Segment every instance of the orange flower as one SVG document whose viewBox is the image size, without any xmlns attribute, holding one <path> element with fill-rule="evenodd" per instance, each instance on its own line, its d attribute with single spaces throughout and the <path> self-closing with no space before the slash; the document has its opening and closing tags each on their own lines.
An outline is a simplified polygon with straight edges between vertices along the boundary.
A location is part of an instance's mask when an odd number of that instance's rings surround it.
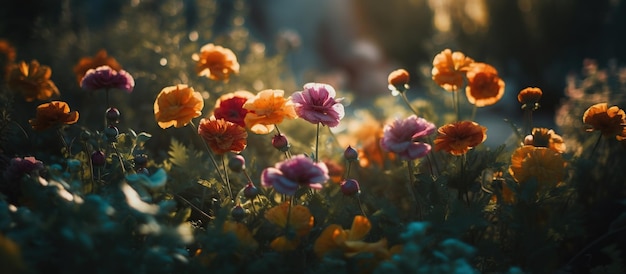
<svg viewBox="0 0 626 274">
<path fill-rule="evenodd" d="M 245 128 L 234 123 L 221 119 L 216 119 L 213 115 L 208 119 L 201 119 L 198 128 L 198 133 L 214 152 L 219 155 L 223 154 L 230 151 L 231 152 L 238 153 L 244 150 L 247 144 L 247 137 L 248 135 Z"/>
<path fill-rule="evenodd" d="M 15 62 L 16 56 L 16 52 L 14 48 L 8 41 L 1 39 L 0 40 L 0 73 L 4 78 L 9 73 L 11 65 Z"/>
<path fill-rule="evenodd" d="M 489 65 L 484 63 L 473 63 L 467 72 L 468 85 L 466 88 L 466 95 L 469 102 L 477 107 L 482 107 L 492 105 L 499 101 L 503 96 L 505 89 L 505 82 L 499 77 L 496 69 Z"/>
<path fill-rule="evenodd" d="M 197 62 L 196 67 L 196 71 L 199 76 L 205 76 L 213 80 L 222 80 L 228 82 L 229 78 L 231 74 L 238 74 L 240 66 L 235 55 L 232 50 L 209 43 L 202 47 L 199 54 L 193 54 L 192 59 Z"/>
<path fill-rule="evenodd" d="M 371 229 L 371 223 L 366 217 L 358 215 L 354 217 L 352 224 L 351 229 L 343 229 L 340 225 L 332 224 L 325 228 L 321 235 L 316 239 L 314 246 L 314 251 L 319 258 L 321 258 L 329 252 L 337 250 L 342 251 L 346 257 L 351 257 L 361 253 L 372 253 L 379 257 L 387 257 L 390 255 L 387 249 L 387 240 L 384 238 L 377 242 L 371 243 L 364 242 L 363 240 Z"/>
<path fill-rule="evenodd" d="M 9 87 L 19 92 L 21 92 L 27 102 L 31 102 L 35 100 L 47 100 L 56 95 L 60 95 L 59 91 L 55 84 L 50 79 L 52 71 L 48 66 L 40 65 L 38 61 L 32 60 L 29 66 L 23 61 L 18 64 L 13 64 L 10 70 L 8 78 L 8 83 Z"/>
<path fill-rule="evenodd" d="M 616 106 L 613 106 L 609 108 L 607 103 L 598 103 L 588 108 L 583 115 L 583 123 L 591 126 L 591 128 L 586 130 L 590 132 L 596 130 L 601 132 L 603 136 L 608 137 L 616 136 L 617 140 L 622 140 L 626 138 L 626 116 L 625 111 Z"/>
<path fill-rule="evenodd" d="M 301 205 L 292 206 L 290 213 L 288 218 L 287 217 L 289 210 L 289 203 L 285 202 L 266 211 L 265 218 L 271 223 L 283 228 L 287 227 L 287 235 L 281 236 L 273 240 L 270 244 L 271 248 L 277 251 L 283 251 L 294 250 L 299 245 L 300 237 L 306 236 L 311 230 L 314 224 L 314 218 L 311 214 L 308 208 Z M 289 218 L 289 222 L 287 225 L 287 220 Z"/>
<path fill-rule="evenodd" d="M 461 52 L 453 52 L 449 49 L 445 49 L 445 50 L 436 55 L 433 60 L 432 79 L 439 85 L 448 91 L 457 91 L 463 84 L 465 73 L 474 60 L 466 56 Z"/>
<path fill-rule="evenodd" d="M 509 169 L 509 172 L 518 183 L 523 183 L 532 178 L 534 178 L 538 181 L 540 188 L 548 186 L 555 186 L 563 180 L 564 170 L 566 164 L 560 153 L 544 147 L 524 146 L 515 150 L 511 157 L 511 165 Z"/>
<path fill-rule="evenodd" d="M 101 66 L 108 66 L 112 69 L 116 71 L 121 71 L 122 67 L 115 58 L 108 56 L 107 51 L 101 48 L 94 57 L 84 57 L 80 59 L 78 63 L 74 66 L 73 70 L 77 78 L 77 82 L 80 84 L 81 80 L 89 69 L 93 69 L 97 68 Z"/>
<path fill-rule="evenodd" d="M 518 95 L 518 100 L 522 105 L 522 109 L 532 108 L 534 110 L 538 108 L 539 107 L 538 102 L 542 96 L 542 91 L 540 88 L 532 87 L 527 87 L 519 92 Z"/>
<path fill-rule="evenodd" d="M 397 69 L 389 74 L 388 77 L 389 88 L 394 96 L 399 95 L 399 92 L 402 92 L 408 89 L 408 85 L 410 78 L 409 72 L 404 69 Z"/>
<path fill-rule="evenodd" d="M 258 246 L 258 242 L 254 238 L 252 234 L 246 225 L 242 223 L 238 222 L 229 221 L 225 221 L 223 225 L 223 232 L 228 233 L 233 233 L 239 242 L 239 246 L 245 249 L 255 250 Z"/>
<path fill-rule="evenodd" d="M 566 147 L 562 137 L 554 132 L 554 130 L 545 128 L 533 128 L 531 135 L 526 136 L 524 141 L 524 145 L 531 145 L 537 147 L 547 147 L 558 153 L 565 153 Z"/>
<path fill-rule="evenodd" d="M 284 91 L 267 89 L 259 92 L 258 94 L 244 103 L 243 107 L 249 111 L 244 118 L 245 125 L 253 132 L 257 134 L 267 134 L 273 130 L 275 124 L 279 124 L 286 118 L 292 119 L 297 117 L 294 107 L 294 105 L 289 98 L 284 98 Z"/>
<path fill-rule="evenodd" d="M 199 92 L 195 92 L 193 88 L 186 85 L 180 84 L 163 88 L 156 98 L 154 105 L 154 114 L 159 126 L 164 129 L 173 126 L 178 128 L 185 126 L 194 118 L 200 116 L 204 103 L 202 96 Z"/>
<path fill-rule="evenodd" d="M 52 101 L 52 102 L 39 105 L 36 110 L 36 115 L 34 119 L 30 119 L 29 122 L 34 130 L 45 130 L 52 127 L 59 125 L 67 124 L 67 125 L 76 123 L 79 118 L 79 113 L 76 111 L 70 111 L 69 105 L 65 102 L 59 101 Z"/>
<path fill-rule="evenodd" d="M 488 129 L 472 121 L 462 121 L 442 126 L 438 130 L 438 135 L 434 141 L 436 151 L 443 150 L 458 156 L 466 153 L 472 148 L 480 144 L 485 141 L 487 137 L 486 132 Z"/>
</svg>

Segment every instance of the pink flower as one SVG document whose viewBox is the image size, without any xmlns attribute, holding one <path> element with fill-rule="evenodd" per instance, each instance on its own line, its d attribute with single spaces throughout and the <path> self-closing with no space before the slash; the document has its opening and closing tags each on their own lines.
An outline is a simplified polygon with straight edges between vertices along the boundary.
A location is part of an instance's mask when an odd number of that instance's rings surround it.
<svg viewBox="0 0 626 274">
<path fill-rule="evenodd" d="M 80 84 L 81 88 L 86 90 L 93 91 L 101 89 L 119 89 L 124 90 L 130 93 L 133 90 L 135 83 L 133 78 L 130 74 L 123 70 L 118 71 L 114 70 L 110 67 L 105 65 L 106 66 L 101 66 L 95 69 L 89 69 L 85 75 L 82 79 Z"/>
<path fill-rule="evenodd" d="M 397 119 L 391 124 L 386 125 L 383 130 L 383 137 L 380 142 L 382 148 L 386 150 L 397 154 L 401 160 L 412 160 L 426 156 L 430 152 L 431 148 L 429 144 L 418 141 L 423 137 L 432 134 L 436 129 L 435 125 L 422 118 L 415 115 L 413 115 L 403 120 Z"/>
<path fill-rule="evenodd" d="M 339 102 L 343 99 L 335 99 L 336 93 L 333 87 L 327 84 L 315 83 L 308 83 L 304 85 L 304 90 L 296 92 L 291 96 L 297 115 L 303 119 L 314 124 L 320 123 L 325 126 L 334 127 L 338 125 L 340 120 L 344 117 L 344 106 Z"/>
<path fill-rule="evenodd" d="M 273 187 L 279 193 L 289 195 L 294 195 L 299 186 L 307 186 L 314 189 L 321 189 L 323 183 L 330 179 L 327 166 L 323 162 L 317 163 L 313 162 L 313 160 L 304 155 L 298 155 L 277 164 L 275 166 L 264 169 L 261 176 L 261 184 L 265 187 Z"/>
<path fill-rule="evenodd" d="M 3 174 L 5 179 L 9 181 L 17 181 L 22 178 L 23 175 L 28 174 L 35 174 L 40 171 L 44 169 L 43 163 L 34 157 L 27 157 L 21 158 L 18 157 L 11 159 Z"/>
</svg>

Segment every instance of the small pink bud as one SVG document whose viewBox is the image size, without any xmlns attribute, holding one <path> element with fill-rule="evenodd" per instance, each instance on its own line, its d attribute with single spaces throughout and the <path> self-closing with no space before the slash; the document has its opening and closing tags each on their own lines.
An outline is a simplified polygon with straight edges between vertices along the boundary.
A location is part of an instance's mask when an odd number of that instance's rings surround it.
<svg viewBox="0 0 626 274">
<path fill-rule="evenodd" d="M 358 193 L 360 193 L 360 187 L 358 181 L 357 181 L 353 179 L 348 179 L 342 183 L 340 187 L 343 194 L 347 196 L 352 196 Z"/>
<path fill-rule="evenodd" d="M 283 152 L 285 152 L 289 150 L 290 146 L 288 141 L 285 135 L 281 134 L 278 134 L 274 136 L 272 140 L 272 145 L 277 149 Z"/>
<path fill-rule="evenodd" d="M 253 199 L 257 196 L 259 192 L 258 188 L 254 186 L 254 184 L 250 182 L 250 183 L 247 184 L 243 191 L 243 195 L 248 199 Z"/>
<path fill-rule="evenodd" d="M 104 166 L 106 159 L 105 153 L 99 150 L 98 150 L 94 152 L 93 152 L 91 156 L 91 158 L 93 166 L 98 167 Z"/>
<path fill-rule="evenodd" d="M 105 115 L 108 124 L 114 124 L 119 122 L 120 114 L 119 110 L 116 108 L 108 108 L 106 112 L 106 117 Z"/>
<path fill-rule="evenodd" d="M 353 161 L 358 160 L 358 151 L 350 146 L 348 146 L 344 152 L 344 158 L 348 161 Z"/>
<path fill-rule="evenodd" d="M 243 156 L 239 155 L 236 155 L 229 159 L 228 164 L 229 169 L 233 171 L 234 172 L 240 172 L 244 170 L 245 170 L 245 159 Z"/>
</svg>

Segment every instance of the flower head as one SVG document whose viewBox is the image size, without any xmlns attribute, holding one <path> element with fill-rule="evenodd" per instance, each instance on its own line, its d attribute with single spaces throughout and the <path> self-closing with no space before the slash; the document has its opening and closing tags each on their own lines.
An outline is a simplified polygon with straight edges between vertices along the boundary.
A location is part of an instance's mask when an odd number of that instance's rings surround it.
<svg viewBox="0 0 626 274">
<path fill-rule="evenodd" d="M 293 157 L 277 164 L 273 167 L 266 168 L 261 175 L 261 184 L 265 187 L 272 187 L 279 193 L 289 195 L 294 195 L 299 186 L 306 186 L 315 189 L 321 189 L 323 183 L 325 183 L 329 180 L 328 169 L 323 162 L 316 163 L 311 159 L 304 155 L 297 155 Z"/>
<path fill-rule="evenodd" d="M 412 160 L 426 156 L 430 152 L 431 148 L 430 144 L 418 141 L 423 137 L 432 134 L 436 129 L 435 125 L 422 118 L 415 115 L 413 115 L 403 120 L 397 119 L 391 124 L 385 126 L 383 138 L 381 139 L 380 144 L 382 148 L 388 151 L 396 153 L 402 160 Z"/>
<path fill-rule="evenodd" d="M 457 91 L 463 84 L 465 73 L 474 60 L 466 56 L 461 52 L 453 52 L 449 49 L 445 49 L 434 57 L 433 61 L 432 78 L 436 83 L 448 91 Z"/>
<path fill-rule="evenodd" d="M 482 107 L 492 105 L 499 101 L 503 96 L 505 89 L 505 82 L 499 77 L 496 69 L 489 65 L 484 63 L 473 63 L 468 69 L 467 74 L 468 84 L 466 88 L 466 95 L 469 102 L 477 107 Z"/>
<path fill-rule="evenodd" d="M 616 106 L 613 106 L 609 108 L 607 103 L 599 103 L 594 105 L 593 105 L 586 110 L 583 115 L 583 123 L 584 123 L 592 127 L 586 130 L 588 131 L 592 131 L 596 130 L 601 132 L 603 136 L 608 137 L 617 136 L 615 137 L 619 140 L 626 138 L 626 116 L 625 111 Z"/>
<path fill-rule="evenodd" d="M 308 83 L 304 85 L 304 90 L 296 92 L 291 97 L 294 104 L 297 115 L 301 118 L 311 123 L 315 124 L 320 123 L 325 126 L 334 127 L 338 125 L 340 120 L 344 117 L 344 106 L 340 103 L 342 99 L 336 99 L 336 93 L 333 87 L 329 85 L 320 83 Z"/>
<path fill-rule="evenodd" d="M 389 252 L 387 249 L 387 242 L 385 238 L 373 243 L 369 243 L 362 241 L 371 229 L 371 224 L 367 217 L 357 215 L 354 218 L 350 229 L 343 229 L 340 225 L 332 224 L 325 228 L 321 235 L 316 239 L 314 246 L 314 251 L 319 258 L 321 258 L 329 252 L 336 250 L 342 251 L 346 256 L 351 257 L 361 253 L 373 253 L 378 256 L 388 256 Z"/>
<path fill-rule="evenodd" d="M 234 123 L 221 119 L 217 119 L 213 116 L 211 117 L 201 119 L 198 128 L 198 133 L 214 152 L 219 155 L 229 152 L 239 153 L 246 148 L 248 135 L 245 128 Z"/>
<path fill-rule="evenodd" d="M 39 105 L 36 110 L 36 115 L 34 119 L 30 119 L 29 122 L 33 129 L 38 130 L 45 130 L 52 127 L 59 125 L 68 124 L 73 124 L 77 122 L 79 118 L 79 113 L 76 111 L 70 111 L 69 105 L 65 102 L 61 101 L 52 101 L 52 102 Z"/>
<path fill-rule="evenodd" d="M 461 121 L 445 125 L 438 129 L 438 135 L 434 141 L 436 151 L 443 150 L 453 155 L 461 155 L 467 153 L 472 148 L 480 144 L 485 141 L 487 137 L 486 132 L 488 129 L 472 121 Z"/>
<path fill-rule="evenodd" d="M 112 70 L 118 71 L 122 69 L 122 67 L 115 58 L 108 56 L 107 51 L 102 49 L 93 57 L 84 57 L 80 59 L 78 63 L 74 66 L 73 70 L 77 78 L 79 85 L 88 70 L 97 68 L 101 66 L 109 66 Z"/>
<path fill-rule="evenodd" d="M 395 96 L 399 95 L 400 93 L 406 91 L 409 87 L 408 85 L 410 78 L 409 72 L 404 69 L 399 69 L 392 71 L 388 76 L 388 84 L 389 84 L 388 88 L 392 91 L 392 95 Z"/>
<path fill-rule="evenodd" d="M 253 132 L 257 134 L 267 134 L 273 130 L 275 124 L 279 124 L 286 118 L 292 119 L 297 117 L 293 103 L 289 98 L 284 98 L 284 90 L 273 90 L 269 89 L 261 91 L 256 95 L 246 101 L 243 106 L 248 112 L 244 119 L 246 126 Z"/>
<path fill-rule="evenodd" d="M 154 105 L 154 114 L 159 126 L 164 129 L 173 126 L 177 128 L 185 126 L 194 118 L 200 116 L 204 103 L 202 96 L 199 92 L 195 92 L 193 88 L 186 85 L 178 84 L 180 85 L 171 86 L 163 88 L 156 98 Z"/>
<path fill-rule="evenodd" d="M 275 239 L 270 243 L 270 247 L 274 250 L 279 251 L 295 250 L 300 242 L 300 237 L 306 236 L 312 230 L 314 223 L 314 218 L 307 207 L 300 205 L 295 205 L 290 208 L 289 202 L 285 202 L 266 211 L 265 218 L 271 223 L 287 230 L 287 234 L 279 237 Z"/>
<path fill-rule="evenodd" d="M 123 70 L 117 71 L 106 65 L 93 69 L 89 69 L 85 74 L 80 83 L 81 88 L 89 91 L 93 91 L 103 89 L 119 89 L 124 90 L 130 93 L 133 89 L 135 84 L 134 78 L 130 74 Z"/>
<path fill-rule="evenodd" d="M 28 174 L 33 174 L 40 171 L 44 169 L 43 163 L 34 157 L 27 157 L 21 158 L 17 157 L 10 160 L 9 164 L 6 168 L 3 173 L 5 180 L 10 181 L 16 181 L 20 179 L 23 175 Z"/>
<path fill-rule="evenodd" d="M 199 54 L 193 54 L 192 59 L 197 62 L 196 67 L 196 71 L 199 76 L 205 76 L 213 80 L 228 81 L 231 74 L 238 74 L 240 66 L 235 55 L 232 50 L 209 43 L 202 47 Z"/>
<path fill-rule="evenodd" d="M 542 91 L 540 88 L 532 87 L 527 87 L 519 92 L 517 97 L 519 102 L 522 104 L 522 109 L 530 109 L 534 110 L 538 108 L 539 107 L 538 103 L 540 99 L 542 96 Z"/>
<path fill-rule="evenodd" d="M 524 141 L 524 145 L 531 145 L 537 147 L 547 147 L 558 153 L 564 153 L 566 149 L 566 146 L 562 137 L 554 132 L 554 130 L 545 128 L 533 128 L 531 135 L 526 136 Z"/>
<path fill-rule="evenodd" d="M 511 157 L 511 165 L 509 169 L 509 172 L 518 183 L 523 183 L 532 178 L 535 178 L 540 185 L 540 187 L 549 186 L 555 186 L 562 181 L 564 173 L 565 162 L 561 154 L 544 147 L 524 146 L 515 150 Z"/>
<path fill-rule="evenodd" d="M 247 91 L 234 91 L 236 92 L 225 94 L 218 98 L 215 104 L 214 115 L 217 119 L 223 119 L 232 122 L 241 126 L 245 127 L 244 119 L 249 110 L 243 108 L 244 103 L 255 95 Z"/>
<path fill-rule="evenodd" d="M 17 64 L 13 64 L 8 75 L 8 86 L 22 94 L 27 102 L 31 102 L 35 100 L 47 100 L 55 96 L 61 95 L 54 82 L 50 80 L 52 72 L 48 66 L 40 65 L 38 61 L 32 60 L 29 65 L 23 61 Z"/>
</svg>

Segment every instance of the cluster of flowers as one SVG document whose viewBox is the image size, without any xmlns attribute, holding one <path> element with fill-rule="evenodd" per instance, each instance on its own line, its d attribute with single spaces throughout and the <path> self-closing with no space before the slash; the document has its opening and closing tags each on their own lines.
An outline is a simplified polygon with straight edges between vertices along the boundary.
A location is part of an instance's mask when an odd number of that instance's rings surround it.
<svg viewBox="0 0 626 274">
<path fill-rule="evenodd" d="M 225 94 L 218 98 L 212 111 L 200 119 L 197 129 L 193 119 L 203 116 L 205 104 L 202 94 L 189 85 L 179 84 L 163 88 L 156 97 L 153 108 L 156 122 L 161 129 L 189 127 L 201 138 L 214 165 L 220 181 L 228 188 L 233 220 L 224 223 L 224 230 L 233 232 L 241 242 L 255 250 L 258 246 L 253 234 L 242 220 L 246 212 L 236 200 L 225 166 L 217 164 L 216 155 L 224 162 L 224 155 L 233 154 L 228 164 L 230 170 L 245 173 L 248 181 L 243 193 L 246 198 L 252 200 L 262 194 L 246 171 L 245 160 L 240 153 L 246 149 L 250 133 L 263 135 L 275 132 L 271 144 L 285 155 L 285 159 L 270 167 L 264 168 L 260 175 L 260 185 L 283 196 L 282 202 L 265 211 L 264 217 L 269 222 L 284 229 L 284 233 L 272 240 L 268 246 L 277 251 L 295 250 L 301 246 L 302 238 L 310 233 L 316 221 L 306 205 L 298 203 L 301 190 L 307 188 L 305 200 L 323 188 L 330 178 L 329 167 L 319 157 L 319 139 L 315 144 L 315 153 L 292 155 L 288 139 L 278 128 L 285 119 L 302 119 L 316 126 L 319 138 L 320 126 L 337 127 L 345 115 L 344 106 L 333 86 L 322 83 L 306 83 L 303 88 L 286 97 L 283 89 L 265 89 L 256 93 L 240 90 Z M 426 158 L 429 166 L 447 165 L 452 161 L 460 161 L 462 178 L 467 161 L 466 154 L 487 139 L 487 128 L 474 121 L 461 119 L 459 91 L 465 86 L 467 101 L 476 107 L 486 107 L 496 103 L 503 97 L 505 84 L 494 67 L 488 64 L 477 62 L 461 53 L 446 49 L 433 58 L 432 80 L 453 96 L 458 120 L 438 127 L 421 116 L 412 107 L 406 96 L 409 86 L 409 73 L 403 69 L 391 72 L 388 78 L 391 93 L 402 97 L 414 114 L 403 119 L 398 118 L 384 126 L 372 145 L 406 163 L 410 176 L 407 187 L 410 192 L 414 191 L 415 160 Z M 567 163 L 563 156 L 566 149 L 563 138 L 550 129 L 532 127 L 532 112 L 538 109 L 542 91 L 535 87 L 528 87 L 518 92 L 518 99 L 526 116 L 523 137 L 511 155 L 508 172 L 519 185 L 534 179 L 539 185 L 537 196 L 561 185 L 564 179 Z M 106 95 L 105 127 L 102 134 L 114 151 L 119 132 L 115 125 L 119 120 L 120 112 L 109 104 L 108 90 L 133 91 L 135 83 L 131 74 L 123 70 L 116 60 L 101 51 L 95 57 L 81 59 L 74 69 L 81 88 L 88 91 L 104 90 Z M 354 216 L 350 230 L 334 223 L 325 227 L 313 245 L 314 253 L 321 258 L 330 252 L 339 251 L 348 258 L 361 253 L 373 253 L 378 260 L 385 260 L 401 251 L 401 245 L 389 247 L 386 239 L 382 238 L 375 242 L 366 242 L 365 238 L 371 229 L 371 223 L 362 207 L 361 214 Z M 58 89 L 50 79 L 51 69 L 35 61 L 15 63 L 9 47 L 3 41 L 0 48 L 9 61 L 5 67 L 8 87 L 23 95 L 26 101 L 47 100 L 60 95 Z M 239 73 L 240 66 L 232 50 L 208 43 L 193 58 L 196 63 L 196 73 L 216 81 L 229 81 L 230 77 Z M 581 119 L 589 126 L 588 131 L 600 131 L 602 136 L 626 141 L 626 113 L 617 106 L 609 107 L 607 103 L 599 103 L 589 107 Z M 32 128 L 39 131 L 76 123 L 79 118 L 78 111 L 71 111 L 67 103 L 62 101 L 51 101 L 38 106 L 36 116 L 29 121 Z M 369 152 L 367 146 L 354 148 L 348 145 L 343 155 L 348 164 L 348 171 L 342 177 L 340 190 L 347 196 L 358 198 L 362 190 L 356 178 L 350 177 L 350 165 Z M 13 180 L 24 174 L 33 174 L 42 169 L 42 163 L 32 157 L 17 158 L 12 160 L 4 176 Z M 146 155 L 138 149 L 134 159 L 134 171 L 126 170 L 122 158 L 119 162 L 122 171 L 128 175 L 137 174 L 148 175 Z M 94 168 L 104 165 L 105 152 L 98 149 L 91 154 L 91 162 Z M 510 185 L 502 184 L 502 197 L 506 203 L 515 203 L 515 197 Z M 466 198 L 472 181 L 466 180 L 458 189 Z M 205 258 L 209 265 L 213 256 L 199 250 L 196 255 Z M 494 181 L 503 176 L 502 172 L 493 172 Z M 436 176 L 442 171 L 431 168 L 431 175 Z M 161 171 L 159 184 L 165 184 Z"/>
</svg>

